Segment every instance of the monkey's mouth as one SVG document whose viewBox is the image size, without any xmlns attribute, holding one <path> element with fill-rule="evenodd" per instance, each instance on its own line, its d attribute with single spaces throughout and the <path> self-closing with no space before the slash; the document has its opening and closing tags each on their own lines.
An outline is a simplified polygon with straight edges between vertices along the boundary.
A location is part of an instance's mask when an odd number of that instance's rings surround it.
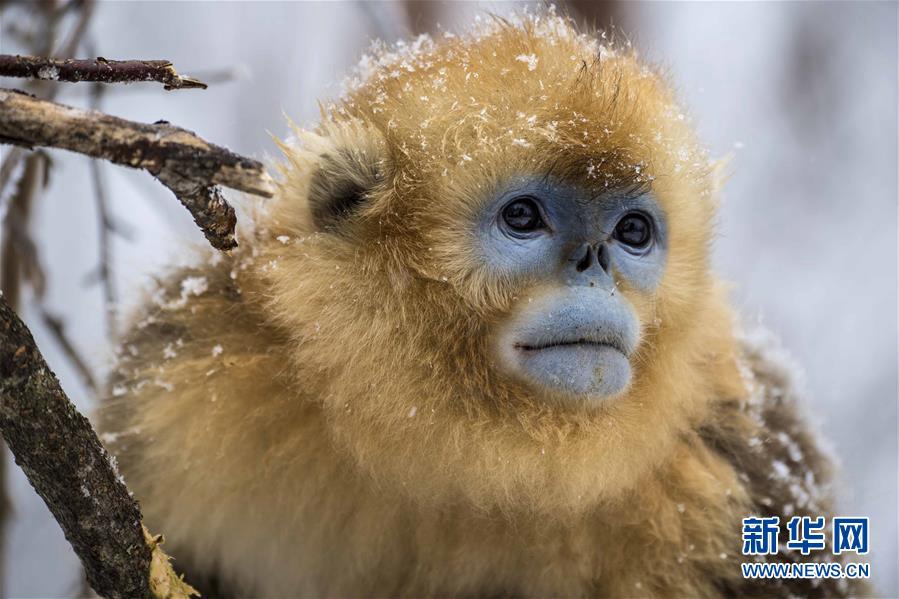
<svg viewBox="0 0 899 599">
<path fill-rule="evenodd" d="M 607 331 L 598 331 L 593 335 L 578 336 L 560 335 L 557 330 L 554 335 L 535 335 L 516 340 L 507 345 L 508 366 L 513 374 L 538 387 L 565 396 L 574 396 L 593 401 L 616 395 L 627 387 L 631 375 L 628 344 Z"/>
<path fill-rule="evenodd" d="M 625 355 L 628 353 L 622 345 L 613 339 L 606 339 L 600 340 L 584 338 L 569 340 L 557 340 L 534 343 L 529 343 L 519 342 L 514 344 L 515 349 L 526 352 L 535 352 L 553 348 L 576 347 L 593 348 L 597 349 L 610 348 L 615 350 Z"/>
</svg>

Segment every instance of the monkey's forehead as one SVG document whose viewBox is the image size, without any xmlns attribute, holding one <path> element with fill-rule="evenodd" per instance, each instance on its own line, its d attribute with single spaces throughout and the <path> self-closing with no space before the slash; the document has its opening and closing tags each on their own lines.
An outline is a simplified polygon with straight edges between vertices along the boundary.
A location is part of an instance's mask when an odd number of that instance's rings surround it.
<svg viewBox="0 0 899 599">
<path fill-rule="evenodd" d="M 708 162 L 662 75 L 639 60 L 630 46 L 605 40 L 602 32 L 580 32 L 569 19 L 547 12 L 534 15 L 523 14 L 511 20 L 484 19 L 465 35 L 444 34 L 437 39 L 425 36 L 391 47 L 378 45 L 364 58 L 344 100 L 330 107 L 330 117 L 360 119 L 380 131 L 395 156 L 439 176 L 481 161 L 496 163 L 498 155 L 510 170 L 546 170 L 547 164 L 533 164 L 534 160 L 559 164 L 559 155 L 569 178 L 618 179 L 625 181 L 684 171 Z"/>
</svg>

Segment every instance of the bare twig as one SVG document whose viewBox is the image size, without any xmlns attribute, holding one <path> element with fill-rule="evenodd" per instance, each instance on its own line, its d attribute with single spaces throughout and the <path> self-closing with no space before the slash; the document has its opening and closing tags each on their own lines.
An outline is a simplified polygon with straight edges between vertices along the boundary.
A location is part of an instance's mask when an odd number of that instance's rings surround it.
<svg viewBox="0 0 899 599">
<path fill-rule="evenodd" d="M 69 400 L 38 350 L 29 331 L 8 305 L 5 298 L 0 297 L 0 431 L 32 485 L 48 506 L 81 560 L 92 588 L 104 597 L 187 597 L 194 591 L 176 575 L 159 547 L 160 538 L 151 537 L 142 525 L 139 507 L 130 495 L 89 423 Z"/>
<path fill-rule="evenodd" d="M 119 164 L 147 170 L 172 191 L 191 213 L 211 244 L 216 248 L 225 250 L 235 247 L 234 231 L 236 220 L 233 208 L 225 201 L 216 184 L 269 198 L 274 194 L 274 184 L 261 163 L 204 141 L 193 133 L 161 121 L 151 125 L 129 121 L 97 112 L 78 109 L 38 99 L 23 93 L 0 89 L 0 141 L 27 147 L 45 146 L 70 150 Z"/>
<path fill-rule="evenodd" d="M 114 344 L 117 340 L 117 306 L 118 302 L 113 270 L 113 260 L 112 237 L 115 231 L 106 194 L 105 183 L 102 171 L 102 162 L 95 160 L 90 160 L 90 166 L 99 221 L 98 240 L 98 263 L 96 276 L 103 290 L 107 338 Z M 91 108 L 95 110 L 99 109 L 105 88 L 102 84 L 92 84 Z"/>
<path fill-rule="evenodd" d="M 0 195 L 6 196 L 5 191 L 8 185 L 17 183 L 18 176 L 16 174 L 16 170 L 19 166 L 26 153 L 22 148 L 10 148 L 0 167 Z M 5 211 L 5 207 L 2 207 L 1 214 Z"/>
<path fill-rule="evenodd" d="M 31 183 L 34 179 L 27 174 L 22 183 L 23 191 L 14 197 L 12 209 L 7 215 L 5 224 L 9 225 L 7 236 L 9 242 L 4 249 L 9 249 L 8 255 L 16 262 L 15 271 L 22 280 L 28 282 L 38 300 L 42 298 L 46 289 L 46 276 L 41 264 L 37 247 L 28 230 L 28 215 L 24 212 L 33 202 L 35 185 Z M 1 276 L 8 280 L 5 264 Z M 16 294 L 15 298 L 18 302 L 20 296 Z M 26 162 L 26 174 L 29 169 Z"/>
<path fill-rule="evenodd" d="M 45 55 L 65 57 L 69 57 L 78 53 L 78 49 L 87 30 L 95 8 L 95 4 L 94 0 L 69 0 L 69 2 L 58 10 L 55 18 L 59 19 L 65 12 L 71 8 L 78 8 L 77 19 L 68 36 L 64 42 L 49 52 L 40 52 L 39 55 Z"/>
<path fill-rule="evenodd" d="M 95 274 L 91 278 L 101 285 L 103 291 L 107 338 L 114 344 L 117 339 L 117 310 L 118 300 L 113 269 L 113 254 L 112 237 L 117 232 L 111 216 L 102 171 L 102 163 L 91 159 L 90 166 L 95 193 L 95 198 L 99 223 L 98 240 L 98 263 Z"/>
<path fill-rule="evenodd" d="M 241 64 L 237 64 L 233 66 L 217 68 L 202 68 L 192 71 L 194 79 L 198 79 L 208 86 L 217 85 L 222 85 L 249 78 L 251 74 L 247 67 Z M 108 92 L 116 97 L 121 97 L 136 93 L 145 93 L 146 89 L 142 86 L 129 85 L 107 86 Z M 88 86 L 71 86 L 66 92 L 66 98 L 70 100 L 89 96 L 93 93 Z"/>
<path fill-rule="evenodd" d="M 0 251 L 0 286 L 10 304 L 18 305 L 21 294 L 20 282 L 24 280 L 30 283 L 39 298 L 44 292 L 45 277 L 39 262 L 36 247 L 28 233 L 28 221 L 33 199 L 43 180 L 43 157 L 39 154 L 33 154 L 26 159 L 22 175 L 18 182 L 18 187 L 10 199 L 8 208 L 3 221 L 4 234 Z"/>
<path fill-rule="evenodd" d="M 75 368 L 85 385 L 92 391 L 96 391 L 98 387 L 91 370 L 83 360 L 78 352 L 65 332 L 65 325 L 61 319 L 51 314 L 47 310 L 42 310 L 41 316 L 44 323 L 51 333 L 68 359 Z"/>
<path fill-rule="evenodd" d="M 20 148 L 12 148 L 7 152 L 5 157 L 0 165 L 0 198 L 4 197 L 7 185 L 15 183 L 16 175 L 19 171 L 20 166 L 27 153 Z"/>
<path fill-rule="evenodd" d="M 122 61 L 110 60 L 100 57 L 94 60 L 81 60 L 71 59 L 59 60 L 41 57 L 27 56 L 0 55 L 0 76 L 16 77 L 69 82 L 88 82 L 121 83 L 151 81 L 162 83 L 166 90 L 199 88 L 204 90 L 208 85 L 196 79 L 178 75 L 171 62 L 164 60 L 126 60 Z"/>
</svg>

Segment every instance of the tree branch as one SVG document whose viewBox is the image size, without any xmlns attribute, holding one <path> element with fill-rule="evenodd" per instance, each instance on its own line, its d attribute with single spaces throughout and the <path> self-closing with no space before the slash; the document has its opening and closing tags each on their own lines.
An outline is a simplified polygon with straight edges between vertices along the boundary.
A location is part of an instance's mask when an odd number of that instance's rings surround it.
<svg viewBox="0 0 899 599">
<path fill-rule="evenodd" d="M 220 185 L 260 196 L 272 197 L 275 185 L 261 163 L 207 142 L 190 132 L 161 121 L 150 125 L 129 121 L 94 111 L 79 109 L 43 100 L 12 90 L 0 89 L 0 142 L 29 147 L 43 146 L 65 149 L 135 168 L 147 170 L 172 191 L 191 213 L 211 244 L 222 251 L 237 246 L 234 236 L 236 221 L 234 210 L 224 199 L 216 186 Z"/>
<path fill-rule="evenodd" d="M 0 76 L 71 82 L 83 82 L 121 83 L 151 81 L 162 83 L 165 90 L 184 89 L 206 89 L 207 85 L 197 79 L 178 75 L 171 62 L 164 60 L 108 60 L 102 57 L 92 60 L 67 59 L 61 60 L 42 57 L 11 55 L 0 55 Z"/>
<path fill-rule="evenodd" d="M 87 421 L 70 402 L 38 350 L 29 331 L 8 305 L 5 298 L 0 297 L 0 431 L 32 485 L 48 506 L 81 560 L 92 588 L 104 597 L 186 597 L 195 592 L 176 575 L 158 545 L 162 539 L 151 537 L 142 525 L 140 509 L 117 474 L 111 460 Z"/>
<path fill-rule="evenodd" d="M 81 357 L 66 333 L 63 321 L 58 317 L 43 309 L 41 313 L 42 320 L 59 345 L 61 349 L 78 373 L 83 382 L 92 392 L 96 393 L 98 389 L 98 385 L 90 369 Z"/>
</svg>

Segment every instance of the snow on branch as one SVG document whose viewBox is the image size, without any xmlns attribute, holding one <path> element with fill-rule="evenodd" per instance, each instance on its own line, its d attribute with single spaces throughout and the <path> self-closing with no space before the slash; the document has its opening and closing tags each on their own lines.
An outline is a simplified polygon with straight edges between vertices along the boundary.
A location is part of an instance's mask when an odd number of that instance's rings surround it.
<svg viewBox="0 0 899 599">
<path fill-rule="evenodd" d="M 30 332 L 9 306 L 5 298 L 0 295 L 0 432 L 31 483 L 58 521 L 85 568 L 89 585 L 102 596 L 113 598 L 186 598 L 195 593 L 172 569 L 168 559 L 159 546 L 161 538 L 150 535 L 142 523 L 140 509 L 117 474 L 115 467 L 90 425 L 69 400 L 36 346 Z"/>
<path fill-rule="evenodd" d="M 148 81 L 162 83 L 166 90 L 199 88 L 206 89 L 206 84 L 194 78 L 178 75 L 171 62 L 164 60 L 109 60 L 99 57 L 94 60 L 68 59 L 60 60 L 42 57 L 11 55 L 0 55 L 0 76 L 27 78 L 71 82 L 87 82 L 120 83 Z"/>
<path fill-rule="evenodd" d="M 263 197 L 272 197 L 275 185 L 261 163 L 205 141 L 191 132 L 162 121 L 152 124 L 134 122 L 90 110 L 84 110 L 37 98 L 19 91 L 0 88 L 0 142 L 27 147 L 51 147 L 69 150 L 118 164 L 146 170 L 172 191 L 190 212 L 210 243 L 219 250 L 229 250 L 237 245 L 234 235 L 236 220 L 234 210 L 222 196 L 219 185 Z"/>
</svg>

